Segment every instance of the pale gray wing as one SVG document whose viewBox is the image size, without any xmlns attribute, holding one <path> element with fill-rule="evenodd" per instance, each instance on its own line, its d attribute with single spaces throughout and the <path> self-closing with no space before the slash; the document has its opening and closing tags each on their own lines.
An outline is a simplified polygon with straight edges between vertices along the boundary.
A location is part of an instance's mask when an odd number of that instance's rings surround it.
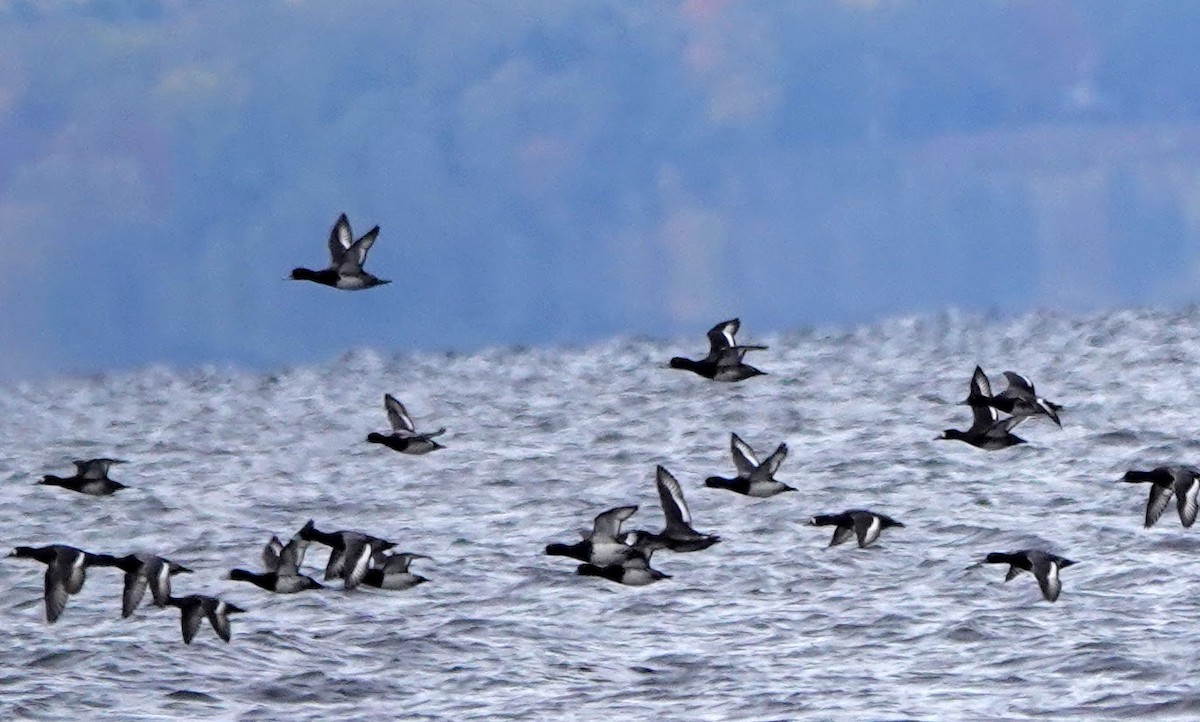
<svg viewBox="0 0 1200 722">
<path fill-rule="evenodd" d="M 77 469 L 77 473 L 85 479 L 94 480 L 101 480 L 107 478 L 110 469 L 113 464 L 122 463 L 121 460 L 105 458 L 99 458 L 95 459 L 75 461 L 74 463 Z"/>
<path fill-rule="evenodd" d="M 343 213 L 339 217 L 331 230 L 328 243 L 331 260 L 330 267 L 337 267 L 341 265 L 346 257 L 346 253 L 353 243 L 353 238 L 347 216 Z"/>
<path fill-rule="evenodd" d="M 1155 524 L 1162 514 L 1174 493 L 1173 487 L 1161 487 L 1152 483 L 1145 513 L 1144 527 L 1148 528 Z"/>
<path fill-rule="evenodd" d="M 390 574 L 395 574 L 407 572 L 412 561 L 419 559 L 430 559 L 431 557 L 425 555 L 412 553 L 397 553 L 387 557 L 383 565 L 383 572 Z"/>
<path fill-rule="evenodd" d="M 603 512 L 595 517 L 591 538 L 593 542 L 616 542 L 620 531 L 621 524 L 633 515 L 638 509 L 637 505 L 619 507 Z"/>
<path fill-rule="evenodd" d="M 762 469 L 768 476 L 773 478 L 779 467 L 788 454 L 788 448 L 786 443 L 781 443 L 777 448 L 762 464 Z"/>
<path fill-rule="evenodd" d="M 82 551 L 60 551 L 56 556 L 52 565 L 59 580 L 69 594 L 76 594 L 80 592 L 86 579 L 86 557 Z"/>
<path fill-rule="evenodd" d="M 1007 582 L 1018 576 L 1022 570 L 1018 567 L 1014 566 L 1010 566 L 1004 581 Z"/>
<path fill-rule="evenodd" d="M 46 619 L 48 623 L 54 624 L 64 611 L 69 595 L 63 583 L 56 573 L 55 567 L 52 563 L 47 569 L 44 576 L 44 599 Z"/>
<path fill-rule="evenodd" d="M 385 394 L 385 408 L 389 422 L 393 430 L 398 433 L 415 433 L 415 427 L 403 404 L 390 394 Z"/>
<path fill-rule="evenodd" d="M 262 560 L 264 568 L 267 572 L 277 571 L 280 564 L 280 555 L 284 548 L 282 542 L 276 535 L 272 535 L 271 539 L 267 542 L 262 551 Z"/>
<path fill-rule="evenodd" d="M 970 383 L 970 389 L 971 395 L 977 395 L 985 397 L 992 397 L 990 381 L 980 366 L 977 366 L 974 371 Z"/>
<path fill-rule="evenodd" d="M 1000 396 L 1012 398 L 1026 398 L 1031 399 L 1036 398 L 1036 394 L 1033 383 L 1027 378 L 1022 375 L 1012 371 L 1005 371 L 1003 374 L 1009 385 L 1001 392 Z"/>
<path fill-rule="evenodd" d="M 1061 582 L 1059 578 L 1060 568 L 1058 562 L 1052 560 L 1043 554 L 1030 554 L 1031 570 L 1034 574 L 1045 599 L 1052 602 L 1058 598 L 1061 590 Z"/>
<path fill-rule="evenodd" d="M 854 534 L 853 528 L 849 527 L 838 526 L 835 529 L 829 546 L 836 546 L 841 544 L 851 538 Z"/>
<path fill-rule="evenodd" d="M 324 574 L 324 580 L 328 581 L 342 576 L 346 558 L 345 547 L 332 550 L 328 559 Z"/>
<path fill-rule="evenodd" d="M 752 448 L 735 433 L 731 433 L 731 452 L 735 466 L 739 476 L 746 477 L 750 476 L 760 465 L 758 458 Z"/>
<path fill-rule="evenodd" d="M 1175 478 L 1174 486 L 1178 512 L 1182 525 L 1186 528 L 1192 526 L 1197 516 L 1197 496 L 1200 491 L 1200 482 L 1194 474 L 1185 467 L 1172 474 Z"/>
<path fill-rule="evenodd" d="M 190 599 L 189 602 L 180 607 L 181 611 L 181 629 L 183 640 L 186 644 L 190 644 L 193 640 L 198 632 L 199 626 L 205 614 L 201 604 Z"/>
<path fill-rule="evenodd" d="M 148 584 L 147 569 L 143 564 L 133 571 L 126 572 L 124 579 L 122 602 L 122 616 L 127 618 L 132 615 L 143 599 Z"/>
<path fill-rule="evenodd" d="M 204 605 L 206 606 L 205 613 L 211 625 L 221 639 L 227 642 L 231 642 L 231 627 L 229 617 L 225 609 L 225 603 L 221 601 Z"/>
<path fill-rule="evenodd" d="M 356 241 L 348 248 L 339 266 L 339 270 L 352 271 L 360 271 L 365 263 L 369 251 L 378 236 L 380 230 L 377 225 Z"/>
<path fill-rule="evenodd" d="M 738 367 L 742 363 L 746 352 L 755 347 L 743 346 L 736 346 L 723 349 L 718 352 L 715 360 L 718 368 Z"/>
<path fill-rule="evenodd" d="M 666 531 L 677 530 L 690 530 L 691 517 L 679 483 L 669 471 L 662 466 L 658 466 L 656 473 L 656 484 L 665 520 Z"/>
<path fill-rule="evenodd" d="M 282 576 L 294 576 L 298 574 L 310 542 L 303 539 L 298 535 L 294 535 L 286 546 L 282 548 L 278 556 L 277 573 Z"/>
</svg>

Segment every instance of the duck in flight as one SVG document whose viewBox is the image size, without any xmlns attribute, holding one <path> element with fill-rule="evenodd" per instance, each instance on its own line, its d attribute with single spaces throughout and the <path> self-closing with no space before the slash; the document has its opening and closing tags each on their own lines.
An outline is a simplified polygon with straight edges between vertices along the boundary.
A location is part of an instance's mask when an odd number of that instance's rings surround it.
<svg viewBox="0 0 1200 722">
<path fill-rule="evenodd" d="M 987 555 L 984 563 L 1001 563 L 1011 565 L 1004 581 L 1010 581 L 1022 571 L 1031 571 L 1034 575 L 1045 599 L 1053 603 L 1057 599 L 1061 591 L 1060 570 L 1077 563 L 1062 557 L 1040 550 L 1022 550 L 1014 552 L 1004 553 L 994 552 Z"/>
<path fill-rule="evenodd" d="M 1194 525 L 1197 514 L 1197 498 L 1200 491 L 1200 470 L 1189 466 L 1175 465 L 1158 467 L 1150 471 L 1130 470 L 1122 477 L 1122 481 L 1130 483 L 1150 483 L 1151 487 L 1145 512 L 1144 525 L 1148 529 L 1159 519 L 1173 495 L 1176 497 L 1178 515 L 1184 528 Z"/>
<path fill-rule="evenodd" d="M 692 552 L 707 548 L 722 540 L 719 536 L 699 533 L 690 526 L 692 518 L 679 483 L 665 467 L 659 465 L 656 469 L 656 484 L 665 520 L 665 526 L 662 532 L 657 534 L 641 530 L 626 532 L 620 539 L 625 543 L 639 549 L 652 541 L 661 543 L 660 547 L 676 552 Z"/>
<path fill-rule="evenodd" d="M 767 459 L 760 463 L 753 449 L 734 432 L 731 436 L 731 452 L 738 476 L 731 478 L 712 476 L 705 480 L 706 487 L 721 488 L 752 497 L 764 498 L 796 489 L 776 480 L 774 476 L 788 452 L 788 446 L 782 442 Z"/>
<path fill-rule="evenodd" d="M 432 439 L 443 434 L 447 431 L 444 427 L 432 432 L 424 433 L 416 432 L 413 422 L 402 403 L 388 393 L 384 397 L 385 410 L 393 432 L 389 434 L 371 433 L 366 437 L 367 442 L 381 444 L 398 452 L 416 455 L 422 455 L 445 447 Z"/>
<path fill-rule="evenodd" d="M 836 546 L 856 535 L 859 548 L 866 548 L 877 540 L 884 529 L 892 527 L 903 528 L 903 524 L 885 515 L 867 510 L 850 510 L 837 514 L 818 515 L 809 520 L 812 526 L 836 526 L 829 546 Z"/>
<path fill-rule="evenodd" d="M 362 578 L 363 585 L 386 590 L 405 590 L 429 581 L 426 577 L 410 572 L 409 567 L 412 562 L 419 559 L 431 559 L 426 555 L 405 552 L 401 553 L 374 554 L 372 568 L 366 570 Z"/>
<path fill-rule="evenodd" d="M 44 599 L 46 620 L 50 624 L 54 624 L 64 611 L 69 596 L 80 592 L 86 580 L 86 571 L 88 566 L 116 566 L 117 558 L 106 554 L 94 554 L 71 546 L 57 544 L 41 547 L 18 546 L 9 555 L 10 557 L 32 559 L 47 565 L 44 580 Z"/>
<path fill-rule="evenodd" d="M 1025 417 L 1044 415 L 1060 427 L 1062 426 L 1058 413 L 1064 407 L 1037 396 L 1034 385 L 1027 377 L 1012 371 L 1005 371 L 1003 374 L 1008 384 L 1006 388 L 998 394 L 992 395 L 989 381 L 982 369 L 977 365 L 973 378 L 970 394 L 964 403 L 971 405 L 984 405 L 1014 416 Z"/>
<path fill-rule="evenodd" d="M 643 555 L 621 539 L 621 525 L 637 511 L 637 505 L 612 508 L 595 516 L 592 532 L 579 542 L 570 545 L 559 543 L 549 544 L 545 550 L 546 555 L 565 556 L 576 559 L 597 567 L 619 566 L 634 557 Z"/>
<path fill-rule="evenodd" d="M 330 547 L 331 551 L 324 574 L 325 582 L 337 578 L 344 579 L 344 588 L 349 590 L 356 588 L 371 565 L 372 556 L 394 547 L 396 543 L 356 531 L 342 530 L 335 532 L 324 532 L 317 529 L 314 520 L 310 519 L 296 535 L 304 541 L 314 541 Z"/>
<path fill-rule="evenodd" d="M 181 628 L 183 641 L 187 644 L 191 644 L 199 628 L 202 619 L 206 617 L 220 638 L 228 643 L 231 639 L 230 614 L 246 612 L 246 610 L 215 597 L 194 594 L 183 597 L 170 597 L 166 604 L 181 609 Z"/>
<path fill-rule="evenodd" d="M 1019 444 L 1026 443 L 1025 440 L 1011 433 L 1012 429 L 1023 420 L 1026 416 L 1011 416 L 1001 420 L 995 407 L 981 403 L 972 403 L 973 423 L 967 430 L 946 429 L 937 440 L 959 440 L 986 450 L 996 450 Z M 990 385 L 981 368 L 977 366 L 971 380 L 969 398 L 991 398 Z"/>
<path fill-rule="evenodd" d="M 673 357 L 669 363 L 670 368 L 687 370 L 709 379 L 724 382 L 735 382 L 767 373 L 742 362 L 746 352 L 752 350 L 764 350 L 769 347 L 762 345 L 739 345 L 736 341 L 736 334 L 740 327 L 740 319 L 734 318 L 718 324 L 708 331 L 709 352 L 703 359 L 697 360 L 681 357 Z"/>
<path fill-rule="evenodd" d="M 268 591 L 281 594 L 290 594 L 312 589 L 320 589 L 324 586 L 309 576 L 300 574 L 299 569 L 310 542 L 296 534 L 285 546 L 277 536 L 272 536 L 263 549 L 262 556 L 265 572 L 257 573 L 242 569 L 234 569 L 228 574 L 231 580 L 248 582 Z"/>
<path fill-rule="evenodd" d="M 331 263 L 327 268 L 316 271 L 301 267 L 293 269 L 290 276 L 290 280 L 306 280 L 344 290 L 360 290 L 392 282 L 378 278 L 363 269 L 369 251 L 379 233 L 379 226 L 374 227 L 358 239 L 354 241 L 347 215 L 343 213 L 339 217 L 331 230 L 328 245 L 331 257 Z"/>
<path fill-rule="evenodd" d="M 147 586 L 150 589 L 154 603 L 160 607 L 165 606 L 171 594 L 171 576 L 182 573 L 191 573 L 192 570 L 162 557 L 147 553 L 138 553 L 116 558 L 113 565 L 125 571 L 122 600 L 122 616 L 126 618 L 130 617 L 143 599 Z"/>
<path fill-rule="evenodd" d="M 645 586 L 661 580 L 671 578 L 671 576 L 650 567 L 648 556 L 640 555 L 631 558 L 620 564 L 603 566 L 587 563 L 579 565 L 576 571 L 577 575 L 601 577 L 628 586 Z"/>
<path fill-rule="evenodd" d="M 70 477 L 61 477 L 54 475 L 45 475 L 39 485 L 57 486 L 92 496 L 99 496 L 110 495 L 127 487 L 123 484 L 109 478 L 108 473 L 112 465 L 125 463 L 122 459 L 99 458 L 86 460 L 77 460 L 73 462 L 76 468 L 76 473 Z"/>
</svg>

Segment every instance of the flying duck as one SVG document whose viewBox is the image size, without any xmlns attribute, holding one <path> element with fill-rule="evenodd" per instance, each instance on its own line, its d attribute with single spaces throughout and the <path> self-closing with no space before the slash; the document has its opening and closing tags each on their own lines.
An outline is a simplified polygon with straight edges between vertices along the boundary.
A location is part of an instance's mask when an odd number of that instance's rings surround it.
<svg viewBox="0 0 1200 722">
<path fill-rule="evenodd" d="M 1009 564 L 1010 568 L 1005 578 L 1005 583 L 1017 576 L 1020 571 L 1032 571 L 1046 601 L 1054 602 L 1058 597 L 1061 590 L 1060 570 L 1077 563 L 1062 557 L 1040 550 L 1021 550 L 1016 552 L 1004 553 L 994 552 L 987 555 L 985 563 Z"/>
<path fill-rule="evenodd" d="M 984 405 L 1015 416 L 1025 417 L 1044 415 L 1061 427 L 1061 421 L 1058 414 L 1062 406 L 1037 396 L 1034 386 L 1027 377 L 1012 371 L 1005 371 L 1003 374 L 1008 384 L 1006 388 L 998 394 L 992 396 L 989 381 L 981 368 L 977 366 L 973 378 L 970 394 L 964 403 L 971 405 Z"/>
<path fill-rule="evenodd" d="M 385 394 L 384 399 L 385 408 L 392 432 L 386 435 L 373 432 L 366 437 L 367 442 L 380 444 L 399 452 L 416 455 L 425 454 L 445 447 L 431 439 L 445 433 L 446 429 L 442 428 L 432 432 L 424 433 L 416 432 L 412 420 L 402 403 L 389 394 Z"/>
<path fill-rule="evenodd" d="M 299 573 L 299 568 L 302 563 L 309 542 L 297 534 L 285 546 L 274 534 L 264 548 L 262 554 L 265 572 L 257 573 L 242 569 L 231 570 L 228 577 L 232 580 L 249 582 L 265 590 L 282 594 L 296 593 L 310 589 L 323 589 L 323 585 L 310 577 Z"/>
<path fill-rule="evenodd" d="M 39 485 L 57 486 L 92 496 L 100 496 L 109 495 L 128 487 L 108 477 L 110 466 L 126 462 L 120 459 L 98 458 L 87 460 L 78 460 L 73 462 L 76 468 L 76 473 L 70 477 L 61 477 L 54 475 L 45 475 Z"/>
<path fill-rule="evenodd" d="M 583 576 L 598 576 L 627 586 L 643 586 L 672 577 L 650 567 L 648 559 L 642 555 L 628 559 L 622 564 L 601 566 L 588 563 L 577 566 L 576 573 Z"/>
<path fill-rule="evenodd" d="M 297 534 L 303 541 L 314 541 L 329 546 L 332 550 L 324 574 L 324 580 L 328 581 L 335 578 L 343 578 L 345 589 L 355 589 L 370 566 L 372 555 L 394 547 L 395 543 L 356 531 L 322 532 L 316 528 L 314 520 L 310 519 Z"/>
<path fill-rule="evenodd" d="M 734 432 L 731 436 L 731 452 L 738 476 L 731 478 L 713 476 L 706 479 L 705 484 L 711 488 L 721 488 L 754 497 L 764 498 L 796 489 L 774 479 L 775 474 L 788 452 L 788 447 L 784 442 L 764 461 L 760 463 L 753 449 Z"/>
<path fill-rule="evenodd" d="M 661 542 L 663 548 L 676 552 L 692 552 L 707 548 L 722 540 L 719 536 L 699 533 L 691 527 L 691 516 L 679 483 L 665 467 L 659 465 L 656 469 L 656 484 L 665 520 L 665 526 L 662 532 L 657 534 L 642 530 L 627 532 L 621 539 L 625 543 L 638 549 L 637 540 L 655 539 Z"/>
<path fill-rule="evenodd" d="M 548 545 L 544 551 L 548 555 L 567 556 L 600 567 L 604 567 L 622 564 L 631 558 L 642 555 L 636 550 L 620 540 L 620 525 L 637 511 L 638 506 L 632 505 L 607 510 L 595 517 L 592 532 L 580 542 L 572 545 L 557 543 Z"/>
<path fill-rule="evenodd" d="M 181 609 L 181 628 L 183 640 L 186 644 L 191 644 L 199 628 L 202 618 L 207 617 L 211 625 L 221 639 L 228 643 L 231 639 L 230 614 L 246 612 L 246 610 L 215 597 L 194 594 L 189 596 L 168 598 L 167 604 Z"/>
<path fill-rule="evenodd" d="M 986 450 L 996 450 L 1019 444 L 1026 443 L 1025 440 L 1011 433 L 1012 428 L 1023 420 L 1026 416 L 1012 416 L 1000 420 L 997 411 L 993 406 L 982 403 L 971 403 L 973 418 L 972 425 L 965 431 L 950 429 L 944 430 L 938 440 L 959 440 Z M 971 380 L 968 400 L 973 399 L 991 398 L 989 381 L 981 368 L 977 366 Z"/>
<path fill-rule="evenodd" d="M 673 357 L 669 363 L 670 368 L 688 370 L 706 378 L 724 382 L 735 382 L 767 373 L 742 362 L 746 352 L 752 350 L 764 350 L 768 346 L 758 345 L 738 345 L 735 336 L 740 327 L 740 320 L 735 318 L 716 324 L 707 334 L 710 345 L 709 352 L 703 359 L 697 360 L 681 357 Z"/>
<path fill-rule="evenodd" d="M 32 559 L 47 565 L 44 580 L 44 601 L 47 623 L 54 624 L 64 611 L 69 596 L 80 592 L 86 579 L 86 569 L 90 566 L 116 566 L 116 558 L 110 555 L 90 553 L 71 546 L 57 544 L 41 547 L 18 546 L 8 555 L 11 557 Z"/>
<path fill-rule="evenodd" d="M 331 257 L 331 263 L 327 268 L 316 271 L 301 267 L 292 270 L 290 279 L 311 281 L 343 290 L 360 290 L 392 282 L 378 278 L 363 269 L 369 250 L 375 241 L 380 229 L 376 226 L 355 241 L 347 217 L 343 212 L 339 217 L 331 230 L 328 245 Z"/>
<path fill-rule="evenodd" d="M 425 555 L 410 553 L 376 554 L 373 560 L 372 568 L 366 570 L 362 579 L 362 585 L 388 590 L 402 590 L 411 588 L 425 582 L 430 581 L 425 577 L 409 572 L 409 567 L 412 561 L 419 559 L 431 559 Z"/>
<path fill-rule="evenodd" d="M 1145 513 L 1144 527 L 1149 528 L 1158 520 L 1173 495 L 1176 497 L 1178 515 L 1184 528 L 1194 525 L 1197 514 L 1197 497 L 1200 490 L 1200 471 L 1190 466 L 1175 465 L 1158 467 L 1150 471 L 1130 470 L 1122 477 L 1122 481 L 1130 483 L 1150 483 L 1151 487 Z"/>
<path fill-rule="evenodd" d="M 155 604 L 160 607 L 165 606 L 171 592 L 171 576 L 182 573 L 191 573 L 192 570 L 162 557 L 147 553 L 138 553 L 115 558 L 113 565 L 125 571 L 122 600 L 122 616 L 126 618 L 131 616 L 142 600 L 148 586 Z"/>
<path fill-rule="evenodd" d="M 814 516 L 809 523 L 814 526 L 836 526 L 829 546 L 836 546 L 846 541 L 853 535 L 857 536 L 858 547 L 864 548 L 874 543 L 879 537 L 883 529 L 894 527 L 904 528 L 903 524 L 885 515 L 870 511 L 855 509 L 836 514 L 826 514 Z"/>
</svg>

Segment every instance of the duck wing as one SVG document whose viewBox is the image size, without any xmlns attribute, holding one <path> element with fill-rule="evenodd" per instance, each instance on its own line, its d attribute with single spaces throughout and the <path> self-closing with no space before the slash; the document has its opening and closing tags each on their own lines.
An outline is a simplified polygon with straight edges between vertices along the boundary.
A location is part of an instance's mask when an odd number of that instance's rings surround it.
<svg viewBox="0 0 1200 722">
<path fill-rule="evenodd" d="M 739 476 L 748 477 L 759 467 L 760 463 L 752 447 L 743 440 L 734 432 L 731 436 L 731 452 L 735 466 Z"/>
<path fill-rule="evenodd" d="M 682 490 L 677 480 L 668 470 L 660 465 L 656 471 L 656 484 L 665 520 L 665 529 L 667 534 L 676 533 L 692 533 L 690 512 L 684 498 Z"/>
<path fill-rule="evenodd" d="M 346 214 L 342 213 L 332 227 L 328 241 L 328 246 L 331 258 L 330 268 L 337 268 L 343 263 L 347 251 L 352 247 L 353 239 L 350 225 Z"/>
<path fill-rule="evenodd" d="M 408 435 L 415 434 L 415 428 L 410 416 L 402 403 L 390 394 L 385 394 L 385 408 L 389 422 L 394 432 L 404 435 Z"/>
<path fill-rule="evenodd" d="M 593 543 L 603 542 L 618 543 L 617 539 L 620 533 L 621 524 L 633 515 L 638 509 L 638 505 L 630 505 L 611 509 L 600 514 L 595 517 L 591 539 Z"/>
</svg>

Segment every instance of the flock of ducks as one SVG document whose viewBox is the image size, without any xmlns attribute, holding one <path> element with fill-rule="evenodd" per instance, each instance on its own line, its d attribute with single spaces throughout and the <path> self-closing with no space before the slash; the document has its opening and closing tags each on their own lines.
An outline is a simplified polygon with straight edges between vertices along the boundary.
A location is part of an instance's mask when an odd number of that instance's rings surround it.
<svg viewBox="0 0 1200 722">
<path fill-rule="evenodd" d="M 34 560 L 46 565 L 43 596 L 47 623 L 58 621 L 70 596 L 81 592 L 89 567 L 113 567 L 125 572 L 121 616 L 132 617 L 149 588 L 155 606 L 179 608 L 183 641 L 190 645 L 205 617 L 222 640 L 231 641 L 230 615 L 246 611 L 218 597 L 200 594 L 172 595 L 171 577 L 193 571 L 164 557 L 142 552 L 120 556 L 97 554 L 60 543 L 41 547 L 17 546 L 9 557 Z M 544 553 L 579 560 L 576 574 L 603 578 L 623 585 L 644 586 L 671 577 L 649 565 L 656 550 L 684 553 L 702 551 L 721 541 L 719 536 L 696 531 L 680 484 L 667 468 L 658 465 L 654 478 L 665 522 L 661 532 L 641 530 L 622 532 L 622 525 L 638 511 L 638 505 L 621 506 L 599 513 L 578 543 L 549 543 Z M 326 586 L 302 571 L 306 553 L 312 541 L 330 548 L 323 581 L 341 580 L 346 591 L 362 585 L 387 590 L 407 590 L 429 580 L 409 570 L 411 563 L 429 556 L 395 550 L 396 543 L 358 531 L 320 531 L 311 519 L 285 543 L 273 534 L 261 552 L 263 571 L 232 569 L 227 577 L 278 594 L 292 594 Z M 972 410 L 972 424 L 965 430 L 948 429 L 937 438 L 962 441 L 988 451 L 1026 443 L 1011 430 L 1026 419 L 1044 416 L 1061 427 L 1059 413 L 1063 407 L 1038 396 L 1032 381 L 1012 371 L 1004 372 L 1008 387 L 994 395 L 986 373 L 976 366 L 965 402 Z M 318 271 L 296 267 L 288 278 L 309 281 L 344 290 L 360 290 L 390 283 L 365 271 L 363 266 L 380 229 L 376 226 L 355 240 L 345 213 L 336 220 L 329 237 L 330 265 Z M 715 381 L 738 382 L 767 373 L 744 362 L 747 352 L 765 350 L 767 346 L 738 344 L 739 318 L 717 323 L 708 333 L 709 351 L 701 360 L 674 356 L 668 365 Z M 764 499 L 796 489 L 774 478 L 789 450 L 783 442 L 761 462 L 754 449 L 734 432 L 729 443 L 736 476 L 708 476 L 704 486 Z M 1183 526 L 1194 524 L 1200 487 L 1200 471 L 1188 466 L 1166 466 L 1147 471 L 1131 470 L 1122 477 L 1125 482 L 1151 484 L 1144 525 L 1153 526 L 1174 496 Z M 1046 601 L 1056 601 L 1061 591 L 1060 571 L 1076 562 L 1041 549 L 988 553 L 983 563 L 1009 564 L 1006 582 L 1024 571 L 1032 572 Z M 887 528 L 904 528 L 904 524 L 882 513 L 862 508 L 811 517 L 811 526 L 834 527 L 830 547 L 855 539 L 860 549 L 873 545 Z M 405 454 L 422 455 L 445 448 L 434 439 L 447 431 L 418 432 L 403 403 L 386 393 L 383 402 L 391 433 L 370 433 L 365 440 Z M 112 457 L 75 461 L 76 473 L 68 478 L 48 474 L 39 483 L 93 496 L 108 496 L 128 487 L 108 477 L 112 466 L 126 462 Z"/>
</svg>

